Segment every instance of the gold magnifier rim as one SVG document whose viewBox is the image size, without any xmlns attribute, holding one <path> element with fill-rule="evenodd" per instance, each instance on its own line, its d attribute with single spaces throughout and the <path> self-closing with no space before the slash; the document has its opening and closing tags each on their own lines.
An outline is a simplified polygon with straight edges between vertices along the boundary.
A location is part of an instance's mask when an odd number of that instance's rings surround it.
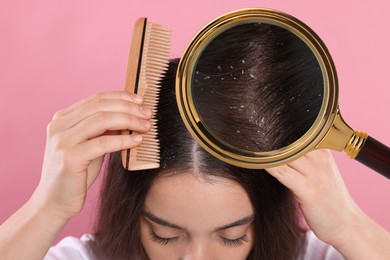
<svg viewBox="0 0 390 260">
<path fill-rule="evenodd" d="M 180 114 L 189 132 L 205 150 L 221 160 L 240 167 L 258 169 L 278 166 L 293 160 L 318 146 L 331 127 L 336 116 L 338 108 L 338 84 L 335 66 L 328 50 L 323 42 L 311 28 L 293 16 L 276 10 L 264 8 L 251 8 L 237 10 L 223 15 L 213 20 L 198 32 L 187 47 L 179 63 L 176 78 L 176 97 Z M 324 80 L 324 90 L 322 106 L 316 120 L 311 127 L 303 136 L 293 143 L 278 150 L 266 152 L 256 152 L 239 149 L 225 143 L 221 143 L 219 139 L 208 132 L 197 111 L 192 94 L 192 78 L 198 59 L 209 42 L 223 32 L 237 25 L 256 22 L 272 24 L 288 30 L 304 41 L 316 57 L 320 66 Z"/>
</svg>

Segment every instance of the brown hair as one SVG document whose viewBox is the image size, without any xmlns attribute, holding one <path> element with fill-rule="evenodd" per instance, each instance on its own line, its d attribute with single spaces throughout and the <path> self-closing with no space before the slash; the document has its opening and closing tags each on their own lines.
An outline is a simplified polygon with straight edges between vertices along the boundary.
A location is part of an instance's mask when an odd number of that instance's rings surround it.
<svg viewBox="0 0 390 260">
<path fill-rule="evenodd" d="M 122 167 L 119 153 L 111 154 L 100 198 L 100 210 L 95 230 L 95 240 L 92 246 L 95 254 L 101 259 L 146 259 L 139 238 L 139 222 L 145 199 L 154 180 L 162 175 L 195 172 L 207 180 L 209 175 L 232 179 L 242 185 L 251 199 L 255 213 L 255 242 L 248 259 L 296 259 L 302 246 L 302 230 L 299 224 L 295 200 L 289 190 L 263 170 L 244 169 L 227 164 L 215 158 L 200 147 L 187 131 L 180 117 L 175 100 L 175 76 L 178 60 L 170 61 L 169 70 L 162 84 L 158 113 L 158 130 L 161 149 L 161 169 L 129 172 Z M 258 95 L 262 95 L 262 107 L 271 107 L 261 113 L 273 113 L 272 107 L 283 114 L 278 116 L 277 123 L 269 121 L 275 129 L 267 135 L 268 141 L 258 140 L 266 147 L 279 147 L 300 137 L 311 124 L 317 113 L 313 107 L 311 113 L 306 113 L 307 106 L 311 106 L 310 99 L 305 100 L 305 118 L 300 114 L 289 114 L 293 109 L 296 102 L 284 102 L 287 107 L 272 105 L 272 101 L 268 100 L 271 95 L 263 92 L 265 85 L 268 89 L 279 88 L 287 91 L 279 91 L 277 98 L 290 101 L 296 81 L 303 77 L 309 86 L 319 84 L 321 75 L 311 71 L 316 70 L 315 61 L 308 63 L 304 70 L 297 72 L 292 65 L 287 62 L 284 67 L 278 67 L 270 57 L 286 60 L 299 58 L 299 50 L 307 51 L 307 46 L 298 46 L 289 35 L 282 34 L 276 37 L 278 31 L 270 33 L 270 26 L 248 25 L 238 31 L 244 45 L 239 48 L 233 39 L 237 39 L 237 32 L 233 32 L 213 49 L 208 51 L 215 53 L 226 50 L 230 57 L 235 57 L 239 62 L 233 65 L 231 59 L 219 60 L 217 65 L 199 68 L 202 78 L 208 82 L 214 77 L 221 77 L 221 71 L 232 66 L 237 69 L 237 77 L 230 71 L 225 75 L 227 84 L 233 85 L 242 82 L 248 86 L 247 91 L 253 91 L 257 88 L 263 89 Z M 230 119 L 229 124 L 218 127 L 230 130 L 246 121 L 249 116 L 242 112 L 237 121 Z M 277 72 L 279 77 L 270 76 L 272 71 L 257 70 L 260 61 L 256 55 L 261 56 L 262 62 L 270 63 L 268 68 Z M 261 136 L 270 132 L 266 123 L 262 129 L 258 124 L 244 129 L 243 136 L 254 127 L 263 132 Z M 258 53 L 251 50 L 253 44 L 264 46 Z M 317 89 L 312 93 L 308 89 L 308 97 L 318 96 Z M 246 70 L 252 69 L 246 76 L 239 64 L 244 65 Z M 232 99 L 230 105 L 235 106 L 240 105 Z M 290 136 L 286 136 L 286 130 L 293 130 Z M 252 75 L 261 80 L 253 81 Z M 302 104 L 295 105 L 299 111 Z M 276 41 L 283 42 L 283 48 Z M 290 56 L 282 56 L 287 52 Z M 250 77 L 246 81 L 243 76 Z M 210 100 L 213 100 L 213 96 L 209 95 Z M 288 123 L 282 123 L 283 118 Z M 252 102 L 259 102 L 256 98 Z M 291 52 L 292 43 L 294 48 Z M 245 120 L 239 121 L 246 116 Z M 263 103 L 268 102 L 269 106 Z M 245 59 L 245 64 L 241 61 Z"/>
</svg>

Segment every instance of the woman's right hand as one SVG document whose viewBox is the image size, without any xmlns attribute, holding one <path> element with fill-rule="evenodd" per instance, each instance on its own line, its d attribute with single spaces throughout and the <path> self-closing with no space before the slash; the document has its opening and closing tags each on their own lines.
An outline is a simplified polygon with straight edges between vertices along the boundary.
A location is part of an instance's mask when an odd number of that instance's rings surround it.
<svg viewBox="0 0 390 260">
<path fill-rule="evenodd" d="M 83 208 L 87 190 L 98 176 L 105 154 L 125 149 L 133 148 L 141 143 L 142 139 L 141 135 L 121 135 L 120 130 L 132 130 L 138 132 L 147 132 L 150 128 L 150 119 L 152 115 L 151 109 L 143 106 L 143 100 L 141 96 L 120 91 L 96 94 L 56 113 L 47 128 L 47 140 L 41 178 L 40 182 L 32 197 L 32 201 L 35 206 L 61 218 L 68 219 L 77 214 Z"/>
</svg>

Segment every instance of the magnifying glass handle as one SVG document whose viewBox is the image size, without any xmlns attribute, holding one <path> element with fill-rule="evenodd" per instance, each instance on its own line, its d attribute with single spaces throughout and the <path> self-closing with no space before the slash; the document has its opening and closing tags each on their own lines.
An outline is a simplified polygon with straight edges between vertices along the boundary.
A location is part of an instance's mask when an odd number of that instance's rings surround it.
<svg viewBox="0 0 390 260">
<path fill-rule="evenodd" d="M 369 136 L 368 136 L 363 145 L 361 149 L 355 158 L 358 161 L 369 167 L 377 172 L 390 179 L 390 148 L 380 142 Z"/>
</svg>

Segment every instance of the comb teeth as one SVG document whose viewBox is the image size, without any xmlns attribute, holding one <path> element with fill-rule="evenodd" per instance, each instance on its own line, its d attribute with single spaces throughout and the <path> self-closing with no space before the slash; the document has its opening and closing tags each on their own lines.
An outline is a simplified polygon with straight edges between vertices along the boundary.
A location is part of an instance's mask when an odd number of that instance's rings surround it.
<svg viewBox="0 0 390 260">
<path fill-rule="evenodd" d="M 159 99 L 160 85 L 164 75 L 168 69 L 169 63 L 171 30 L 165 28 L 160 25 L 149 22 L 145 20 L 146 24 L 144 28 L 144 33 L 142 55 L 139 71 L 138 85 L 134 91 L 144 97 L 144 105 L 153 110 L 153 117 L 151 120 L 151 128 L 148 132 L 143 134 L 143 140 L 141 144 L 135 148 L 127 150 L 126 159 L 126 164 L 122 153 L 122 159 L 124 166 L 127 170 L 140 170 L 158 168 L 160 159 L 160 150 L 159 141 L 157 137 L 157 120 L 155 116 Z"/>
</svg>

